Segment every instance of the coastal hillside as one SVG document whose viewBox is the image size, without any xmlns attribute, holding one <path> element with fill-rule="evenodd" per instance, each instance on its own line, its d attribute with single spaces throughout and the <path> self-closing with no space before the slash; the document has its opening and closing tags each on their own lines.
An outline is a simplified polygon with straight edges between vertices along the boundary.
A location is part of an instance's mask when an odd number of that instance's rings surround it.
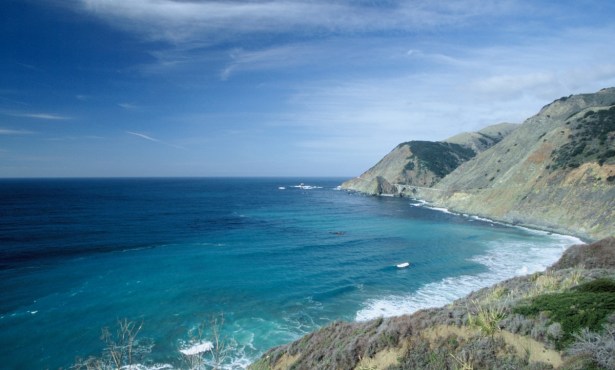
<svg viewBox="0 0 615 370">
<path fill-rule="evenodd" d="M 515 224 L 521 224 L 572 234 L 591 239 L 596 239 L 611 236 L 615 229 L 615 88 L 608 88 L 593 94 L 584 94 L 561 98 L 546 106 L 536 115 L 528 119 L 517 129 L 495 145 L 462 164 L 437 184 L 432 192 L 418 189 L 417 196 L 455 211 L 474 214 Z"/>
<path fill-rule="evenodd" d="M 499 142 L 518 127 L 514 124 L 503 123 L 487 127 L 477 132 L 459 134 L 441 142 L 419 141 L 411 141 L 400 144 L 375 165 L 360 176 L 342 184 L 342 188 L 372 194 L 397 194 L 399 190 L 395 185 L 408 185 L 420 187 L 432 187 L 461 164 L 465 162 Z"/>
<path fill-rule="evenodd" d="M 615 228 L 615 88 L 607 88 L 596 93 L 575 95 L 561 98 L 542 108 L 540 112 L 520 125 L 493 126 L 474 134 L 460 134 L 440 143 L 432 143 L 411 141 L 400 145 L 364 174 L 343 184 L 343 188 L 371 194 L 386 194 L 411 196 L 457 212 L 477 215 L 501 221 L 571 234 L 594 240 L 610 236 Z"/>
<path fill-rule="evenodd" d="M 608 238 L 589 245 L 580 245 L 569 248 L 557 263 L 544 272 L 511 279 L 478 291 L 445 307 L 422 310 L 411 315 L 354 323 L 337 322 L 287 345 L 272 349 L 251 366 L 251 370 L 298 369 L 516 369 L 615 369 L 615 238 Z"/>
<path fill-rule="evenodd" d="M 471 149 L 476 153 L 480 153 L 488 149 L 498 143 L 520 126 L 518 124 L 506 123 L 501 123 L 486 127 L 476 132 L 466 132 L 456 135 L 445 140 L 444 141 L 449 143 L 462 145 Z"/>
</svg>

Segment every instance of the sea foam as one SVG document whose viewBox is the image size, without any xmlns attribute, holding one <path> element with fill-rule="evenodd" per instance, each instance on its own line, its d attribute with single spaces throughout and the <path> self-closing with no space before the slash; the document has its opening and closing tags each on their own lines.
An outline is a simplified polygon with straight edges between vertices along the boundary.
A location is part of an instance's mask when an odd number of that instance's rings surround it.
<svg viewBox="0 0 615 370">
<path fill-rule="evenodd" d="M 380 317 L 388 317 L 414 313 L 421 309 L 443 306 L 474 291 L 513 277 L 541 271 L 556 261 L 567 247 L 573 244 L 583 243 L 576 237 L 561 235 L 552 235 L 553 243 L 536 246 L 530 242 L 508 242 L 504 244 L 497 242 L 489 242 L 486 253 L 469 259 L 486 267 L 489 271 L 473 275 L 465 275 L 448 277 L 436 282 L 425 284 L 413 293 L 400 295 L 391 295 L 376 299 L 368 300 L 362 309 L 356 312 L 355 321 L 365 321 Z"/>
<path fill-rule="evenodd" d="M 213 343 L 209 341 L 204 341 L 206 342 L 200 342 L 193 345 L 187 348 L 182 349 L 179 351 L 183 354 L 188 356 L 200 354 L 202 353 L 211 351 L 213 348 Z"/>
</svg>

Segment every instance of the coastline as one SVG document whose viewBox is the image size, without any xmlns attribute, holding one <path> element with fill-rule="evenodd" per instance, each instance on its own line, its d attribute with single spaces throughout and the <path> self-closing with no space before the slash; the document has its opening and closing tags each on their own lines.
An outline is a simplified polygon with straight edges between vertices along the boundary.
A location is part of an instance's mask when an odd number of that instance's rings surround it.
<svg viewBox="0 0 615 370">
<path fill-rule="evenodd" d="M 504 280 L 472 292 L 446 305 L 423 309 L 412 314 L 352 323 L 336 322 L 293 342 L 270 350 L 248 368 L 255 369 L 313 368 L 317 364 L 329 364 L 336 368 L 367 368 L 371 369 L 402 368 L 434 368 L 434 359 L 438 360 L 437 368 L 458 368 L 461 363 L 466 368 L 604 368 L 606 353 L 613 353 L 609 343 L 615 326 L 611 321 L 604 322 L 603 331 L 595 326 L 591 329 L 593 347 L 586 347 L 584 341 L 592 324 L 577 320 L 586 312 L 564 304 L 561 310 L 569 312 L 563 316 L 551 316 L 547 307 L 540 309 L 538 314 L 532 315 L 519 310 L 527 307 L 527 301 L 533 302 L 544 297 L 572 297 L 582 303 L 585 292 L 605 292 L 597 294 L 612 294 L 611 288 L 605 286 L 604 291 L 588 290 L 603 283 L 615 287 L 615 238 L 610 237 L 591 244 L 568 249 L 557 261 L 541 271 L 530 275 L 519 276 Z M 496 328 L 490 335 L 486 328 L 487 322 L 480 320 L 491 320 Z M 579 328 L 563 327 L 565 320 L 573 320 Z M 490 319 L 481 319 L 482 313 L 489 315 Z M 335 349 L 328 344 L 335 340 Z M 608 348 L 605 353 L 601 346 Z"/>
<path fill-rule="evenodd" d="M 456 216 L 491 224 L 520 229 L 532 234 L 552 237 L 559 240 L 561 248 L 557 254 L 553 254 L 540 260 L 533 267 L 521 266 L 517 269 L 512 266 L 506 266 L 506 259 L 497 260 L 497 256 L 505 246 L 495 246 L 491 256 L 476 256 L 473 261 L 485 264 L 488 259 L 491 266 L 485 265 L 490 270 L 478 275 L 464 275 L 453 278 L 446 278 L 440 281 L 429 283 L 415 292 L 391 296 L 368 303 L 368 307 L 358 311 L 354 321 L 363 322 L 384 317 L 393 317 L 412 314 L 420 310 L 440 307 L 449 304 L 470 294 L 475 291 L 497 284 L 510 279 L 544 271 L 549 266 L 556 262 L 570 246 L 587 244 L 584 240 L 577 236 L 529 227 L 525 225 L 516 225 L 468 214 L 455 212 L 443 207 L 437 207 L 422 199 L 407 198 L 417 203 L 409 203 L 413 207 L 420 207 Z M 503 267 L 508 268 L 507 272 L 502 274 Z M 497 268 L 499 272 L 496 273 L 492 268 Z M 456 292 L 450 293 L 450 289 Z"/>
<path fill-rule="evenodd" d="M 504 220 L 493 218 L 483 215 L 473 213 L 458 211 L 454 209 L 448 208 L 430 201 L 403 193 L 395 194 L 371 194 L 359 190 L 342 188 L 345 192 L 361 194 L 366 196 L 387 197 L 400 197 L 417 203 L 411 203 L 411 206 L 421 207 L 430 209 L 453 215 L 472 218 L 483 221 L 504 226 L 519 228 L 546 234 L 554 234 L 566 237 L 576 238 L 579 244 L 588 244 L 596 241 L 600 238 L 592 238 L 586 234 L 571 233 L 572 230 L 568 230 L 564 228 L 552 227 L 548 227 L 544 225 L 537 225 L 519 220 L 515 222 L 508 222 Z"/>
<path fill-rule="evenodd" d="M 517 228 L 544 235 L 556 235 L 567 238 L 573 239 L 578 244 L 588 244 L 597 240 L 584 239 L 582 236 L 563 233 L 559 231 L 551 230 L 537 226 L 522 223 L 514 224 L 510 223 L 472 214 L 457 212 L 444 207 L 437 207 L 428 202 L 427 201 L 413 198 L 408 198 L 419 202 L 413 206 L 418 206 L 453 215 L 470 218 L 477 220 L 509 227 Z"/>
</svg>

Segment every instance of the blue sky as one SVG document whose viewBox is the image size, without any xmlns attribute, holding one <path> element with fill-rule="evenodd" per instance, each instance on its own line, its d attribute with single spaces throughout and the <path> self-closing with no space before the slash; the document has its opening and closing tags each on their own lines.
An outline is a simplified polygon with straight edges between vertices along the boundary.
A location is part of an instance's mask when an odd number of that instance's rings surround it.
<svg viewBox="0 0 615 370">
<path fill-rule="evenodd" d="M 412 140 L 437 140 L 499 122 L 522 122 L 552 100 L 575 93 L 590 92 L 615 85 L 615 2 L 603 0 L 550 1 L 312 0 L 295 1 L 225 0 L 3 0 L 0 15 L 0 177 L 219 176 L 358 176 L 401 142 Z"/>
</svg>

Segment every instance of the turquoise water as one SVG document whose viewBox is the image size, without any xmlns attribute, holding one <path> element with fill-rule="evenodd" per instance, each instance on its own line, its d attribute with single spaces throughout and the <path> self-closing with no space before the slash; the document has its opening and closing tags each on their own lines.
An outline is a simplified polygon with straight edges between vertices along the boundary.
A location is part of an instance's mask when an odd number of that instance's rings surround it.
<svg viewBox="0 0 615 370">
<path fill-rule="evenodd" d="M 99 338 L 102 326 L 114 327 L 118 319 L 126 318 L 143 324 L 142 336 L 154 340 L 153 361 L 178 367 L 179 351 L 200 343 L 191 341 L 189 332 L 214 314 L 224 313 L 222 333 L 230 352 L 225 361 L 226 368 L 242 368 L 269 348 L 290 341 L 335 320 L 360 320 L 411 312 L 421 308 L 440 305 L 511 276 L 542 270 L 578 239 L 517 228 L 431 209 L 409 199 L 372 197 L 335 190 L 343 179 L 280 179 L 139 179 L 73 180 L 1 180 L 0 185 L 0 362 L 6 369 L 37 369 L 67 367 L 79 356 L 100 355 L 103 346 Z M 413 265 L 407 269 L 396 269 L 395 264 L 408 261 Z M 292 187 L 302 182 L 314 188 L 304 189 Z"/>
</svg>

